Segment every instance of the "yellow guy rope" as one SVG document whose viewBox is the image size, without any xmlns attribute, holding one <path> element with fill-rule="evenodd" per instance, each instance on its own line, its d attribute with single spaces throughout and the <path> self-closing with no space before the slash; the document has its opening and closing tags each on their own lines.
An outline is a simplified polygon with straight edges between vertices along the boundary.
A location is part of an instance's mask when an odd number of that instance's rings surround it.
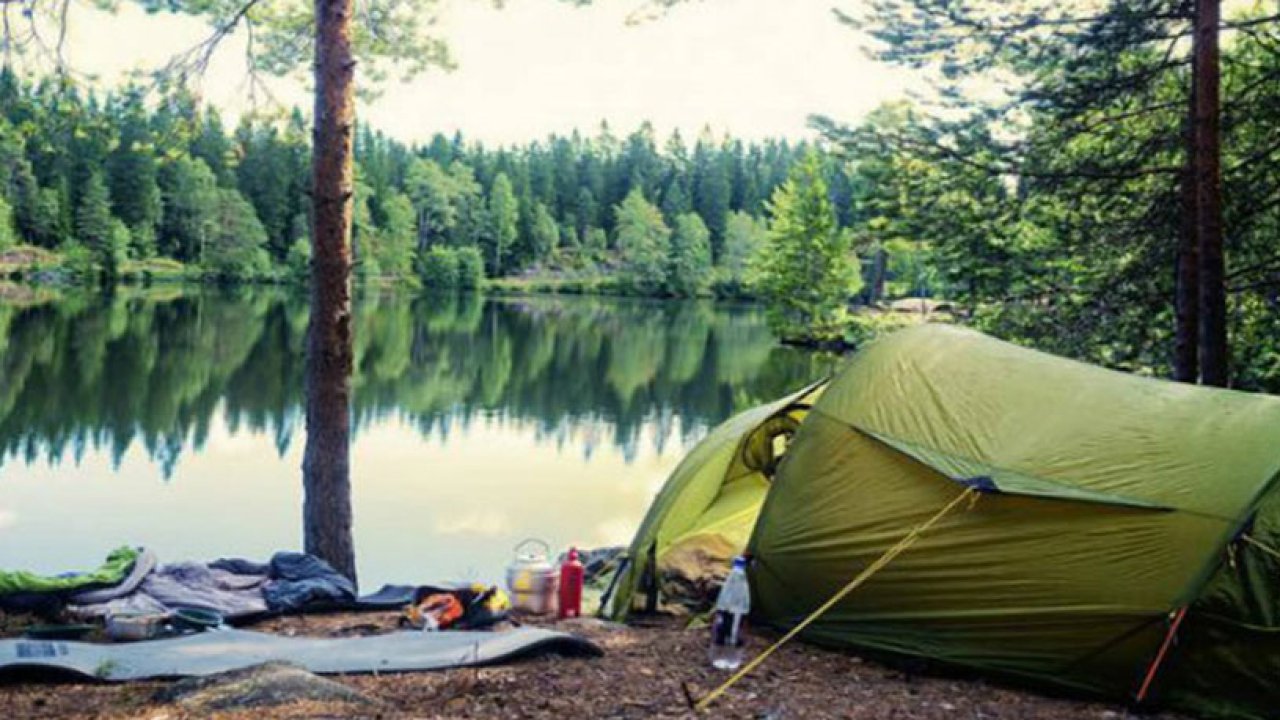
<svg viewBox="0 0 1280 720">
<path fill-rule="evenodd" d="M 977 500 L 978 490 L 969 487 L 932 517 L 914 529 L 867 567 L 834 595 L 778 640 L 758 655 L 696 704 L 695 709 L 699 712 L 705 711 L 716 699 L 762 663 L 774 652 L 797 635 L 831 608 L 906 550 L 936 523 L 967 499 Z"/>
</svg>

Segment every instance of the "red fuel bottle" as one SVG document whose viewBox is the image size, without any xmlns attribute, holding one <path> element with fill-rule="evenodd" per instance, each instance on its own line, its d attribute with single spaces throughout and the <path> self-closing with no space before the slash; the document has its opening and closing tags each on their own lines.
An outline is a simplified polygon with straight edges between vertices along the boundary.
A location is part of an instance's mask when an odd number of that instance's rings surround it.
<svg viewBox="0 0 1280 720">
<path fill-rule="evenodd" d="M 561 564 L 559 583 L 559 618 L 580 617 L 584 579 L 584 566 L 580 563 L 577 548 L 570 548 L 567 559 Z"/>
</svg>

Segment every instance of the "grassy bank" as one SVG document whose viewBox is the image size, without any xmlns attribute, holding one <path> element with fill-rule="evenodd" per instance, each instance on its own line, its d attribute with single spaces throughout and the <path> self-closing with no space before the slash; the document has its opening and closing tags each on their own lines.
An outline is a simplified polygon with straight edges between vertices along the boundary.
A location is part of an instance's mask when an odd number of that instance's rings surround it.
<svg viewBox="0 0 1280 720">
<path fill-rule="evenodd" d="M 31 285 L 91 285 L 103 278 L 103 269 L 80 257 L 29 245 L 19 245 L 0 252 L 0 279 Z M 142 260 L 131 259 L 122 261 L 113 280 L 123 283 L 194 283 L 228 281 L 250 283 L 278 284 L 294 281 L 294 276 L 285 271 L 228 278 L 198 266 L 185 264 L 169 258 L 156 257 Z"/>
</svg>

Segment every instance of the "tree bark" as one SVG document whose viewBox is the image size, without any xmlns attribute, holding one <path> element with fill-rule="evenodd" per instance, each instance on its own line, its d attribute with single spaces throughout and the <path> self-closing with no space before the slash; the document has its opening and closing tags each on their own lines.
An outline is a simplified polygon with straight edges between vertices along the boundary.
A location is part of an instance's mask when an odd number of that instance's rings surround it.
<svg viewBox="0 0 1280 720">
<path fill-rule="evenodd" d="M 1173 363 L 1174 380 L 1193 384 L 1199 381 L 1199 253 L 1197 231 L 1197 209 L 1195 155 L 1195 123 L 1196 101 L 1194 69 L 1185 128 L 1186 166 L 1180 181 L 1180 222 L 1175 274 L 1175 343 Z"/>
<path fill-rule="evenodd" d="M 1199 247 L 1200 346 L 1199 353 L 1201 380 L 1204 384 L 1225 387 L 1229 381 L 1224 248 L 1221 199 L 1220 84 L 1219 27 L 1221 16 L 1220 0 L 1197 0 L 1194 39 L 1195 127 L 1196 229 Z"/>
<path fill-rule="evenodd" d="M 350 447 L 350 410 L 353 351 L 350 280 L 352 263 L 350 246 L 353 206 L 354 61 L 352 39 L 353 0 L 315 0 L 315 98 L 312 167 L 312 270 L 306 364 L 306 445 L 304 455 L 304 541 L 306 551 L 323 559 L 355 582 L 356 576 L 352 523 L 349 451 Z"/>
</svg>

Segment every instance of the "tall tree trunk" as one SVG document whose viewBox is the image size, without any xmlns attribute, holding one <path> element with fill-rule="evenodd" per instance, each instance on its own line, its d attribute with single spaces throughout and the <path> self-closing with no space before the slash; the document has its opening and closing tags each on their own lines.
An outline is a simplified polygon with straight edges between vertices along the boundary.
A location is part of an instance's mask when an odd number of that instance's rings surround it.
<svg viewBox="0 0 1280 720">
<path fill-rule="evenodd" d="M 311 301 L 306 364 L 306 414 L 307 436 L 303 464 L 305 498 L 303 511 L 305 550 L 323 559 L 354 582 L 356 578 L 349 465 L 351 377 L 353 354 L 350 281 L 351 269 L 350 240 L 353 206 L 354 59 L 352 49 L 352 0 L 315 0 L 315 97 L 312 172 L 312 256 Z"/>
<path fill-rule="evenodd" d="M 1197 0 L 1194 37 L 1195 127 L 1196 225 L 1199 246 L 1200 342 L 1200 363 L 1201 379 L 1204 384 L 1225 387 L 1229 382 L 1224 250 L 1221 200 L 1220 89 L 1219 25 L 1221 16 L 1220 0 Z"/>
<path fill-rule="evenodd" d="M 1186 151 L 1185 166 L 1180 182 L 1180 222 L 1175 274 L 1175 343 L 1173 363 L 1174 379 L 1181 382 L 1196 383 L 1199 378 L 1199 256 L 1196 209 L 1195 131 L 1196 96 L 1194 68 L 1184 133 Z"/>
</svg>

